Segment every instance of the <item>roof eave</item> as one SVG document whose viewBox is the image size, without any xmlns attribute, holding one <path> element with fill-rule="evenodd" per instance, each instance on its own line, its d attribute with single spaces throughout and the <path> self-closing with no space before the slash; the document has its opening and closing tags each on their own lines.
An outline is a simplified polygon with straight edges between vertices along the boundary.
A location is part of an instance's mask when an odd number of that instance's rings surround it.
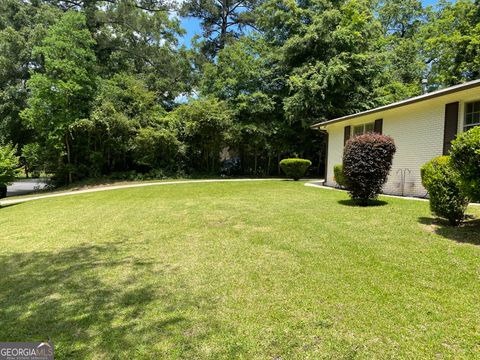
<svg viewBox="0 0 480 360">
<path fill-rule="evenodd" d="M 354 114 L 348 115 L 342 117 L 313 124 L 310 128 L 314 129 L 318 129 L 334 123 L 340 122 L 388 110 L 400 107 L 405 106 L 443 96 L 451 94 L 457 92 L 466 90 L 480 86 L 480 79 L 450 87 L 433 92 L 425 94 L 386 105 Z"/>
</svg>

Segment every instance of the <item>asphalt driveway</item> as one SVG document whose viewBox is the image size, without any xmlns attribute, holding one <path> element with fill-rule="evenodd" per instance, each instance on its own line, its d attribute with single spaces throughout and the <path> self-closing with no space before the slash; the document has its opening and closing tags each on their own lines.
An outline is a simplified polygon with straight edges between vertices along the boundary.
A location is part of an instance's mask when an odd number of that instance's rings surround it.
<svg viewBox="0 0 480 360">
<path fill-rule="evenodd" d="M 23 179 L 21 180 L 17 180 L 7 187 L 7 197 L 23 195 L 29 194 L 42 189 L 46 187 L 46 183 L 45 179 Z"/>
</svg>

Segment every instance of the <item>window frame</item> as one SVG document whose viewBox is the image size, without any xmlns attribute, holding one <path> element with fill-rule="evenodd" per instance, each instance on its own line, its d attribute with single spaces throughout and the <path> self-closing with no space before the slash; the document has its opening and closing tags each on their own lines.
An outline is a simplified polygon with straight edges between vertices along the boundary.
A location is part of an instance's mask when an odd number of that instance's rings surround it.
<svg viewBox="0 0 480 360">
<path fill-rule="evenodd" d="M 375 121 L 371 122 L 370 122 L 354 125 L 352 125 L 351 129 L 351 137 L 353 137 L 363 135 L 367 133 L 374 133 L 375 131 Z M 357 134 L 355 132 L 355 128 L 359 128 L 357 127 L 362 127 L 362 132 Z M 366 129 L 367 129 L 367 125 L 369 125 L 371 126 L 371 130 L 367 132 Z"/>
<path fill-rule="evenodd" d="M 463 126 L 463 131 L 467 131 L 474 127 L 479 126 L 480 126 L 480 100 L 476 100 L 474 101 L 470 101 L 465 103 L 464 107 Z M 467 124 L 467 116 L 470 115 L 476 115 L 474 114 L 478 114 L 478 121 L 470 124 Z M 472 111 L 468 113 L 468 109 L 469 105 L 472 105 Z M 477 104 L 479 110 L 475 110 L 475 104 Z"/>
</svg>

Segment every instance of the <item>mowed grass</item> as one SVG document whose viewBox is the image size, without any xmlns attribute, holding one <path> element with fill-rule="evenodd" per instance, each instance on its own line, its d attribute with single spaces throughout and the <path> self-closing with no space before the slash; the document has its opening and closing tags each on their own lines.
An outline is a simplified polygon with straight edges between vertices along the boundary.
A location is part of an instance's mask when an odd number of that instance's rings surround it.
<svg viewBox="0 0 480 360">
<path fill-rule="evenodd" d="M 109 191 L 41 200 L 0 208 L 0 341 L 34 341 L 52 339 L 58 359 L 357 359 L 379 359 L 478 358 L 480 350 L 480 227 L 477 220 L 457 230 L 433 222 L 426 202 L 387 198 L 375 206 L 364 208 L 350 206 L 346 193 L 303 186 L 301 182 L 265 181 L 250 183 L 183 184 Z M 469 213 L 480 217 L 480 208 L 471 207 Z"/>
</svg>

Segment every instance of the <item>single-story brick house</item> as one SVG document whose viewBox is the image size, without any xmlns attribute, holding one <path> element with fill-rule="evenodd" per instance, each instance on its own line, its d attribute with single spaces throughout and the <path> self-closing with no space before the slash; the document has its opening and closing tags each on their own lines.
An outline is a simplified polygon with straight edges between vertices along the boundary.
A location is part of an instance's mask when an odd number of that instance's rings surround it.
<svg viewBox="0 0 480 360">
<path fill-rule="evenodd" d="M 393 162 L 391 172 L 383 190 L 387 194 L 418 196 L 423 196 L 427 194 L 421 183 L 420 168 L 425 162 L 437 156 L 448 153 L 451 142 L 458 133 L 480 125 L 480 80 L 476 80 L 380 107 L 315 124 L 312 128 L 327 132 L 327 152 L 325 182 L 326 186 L 336 186 L 333 174 L 334 165 L 341 164 L 344 145 L 350 137 L 367 132 L 379 132 L 390 136 L 394 139 L 397 149 Z"/>
</svg>

